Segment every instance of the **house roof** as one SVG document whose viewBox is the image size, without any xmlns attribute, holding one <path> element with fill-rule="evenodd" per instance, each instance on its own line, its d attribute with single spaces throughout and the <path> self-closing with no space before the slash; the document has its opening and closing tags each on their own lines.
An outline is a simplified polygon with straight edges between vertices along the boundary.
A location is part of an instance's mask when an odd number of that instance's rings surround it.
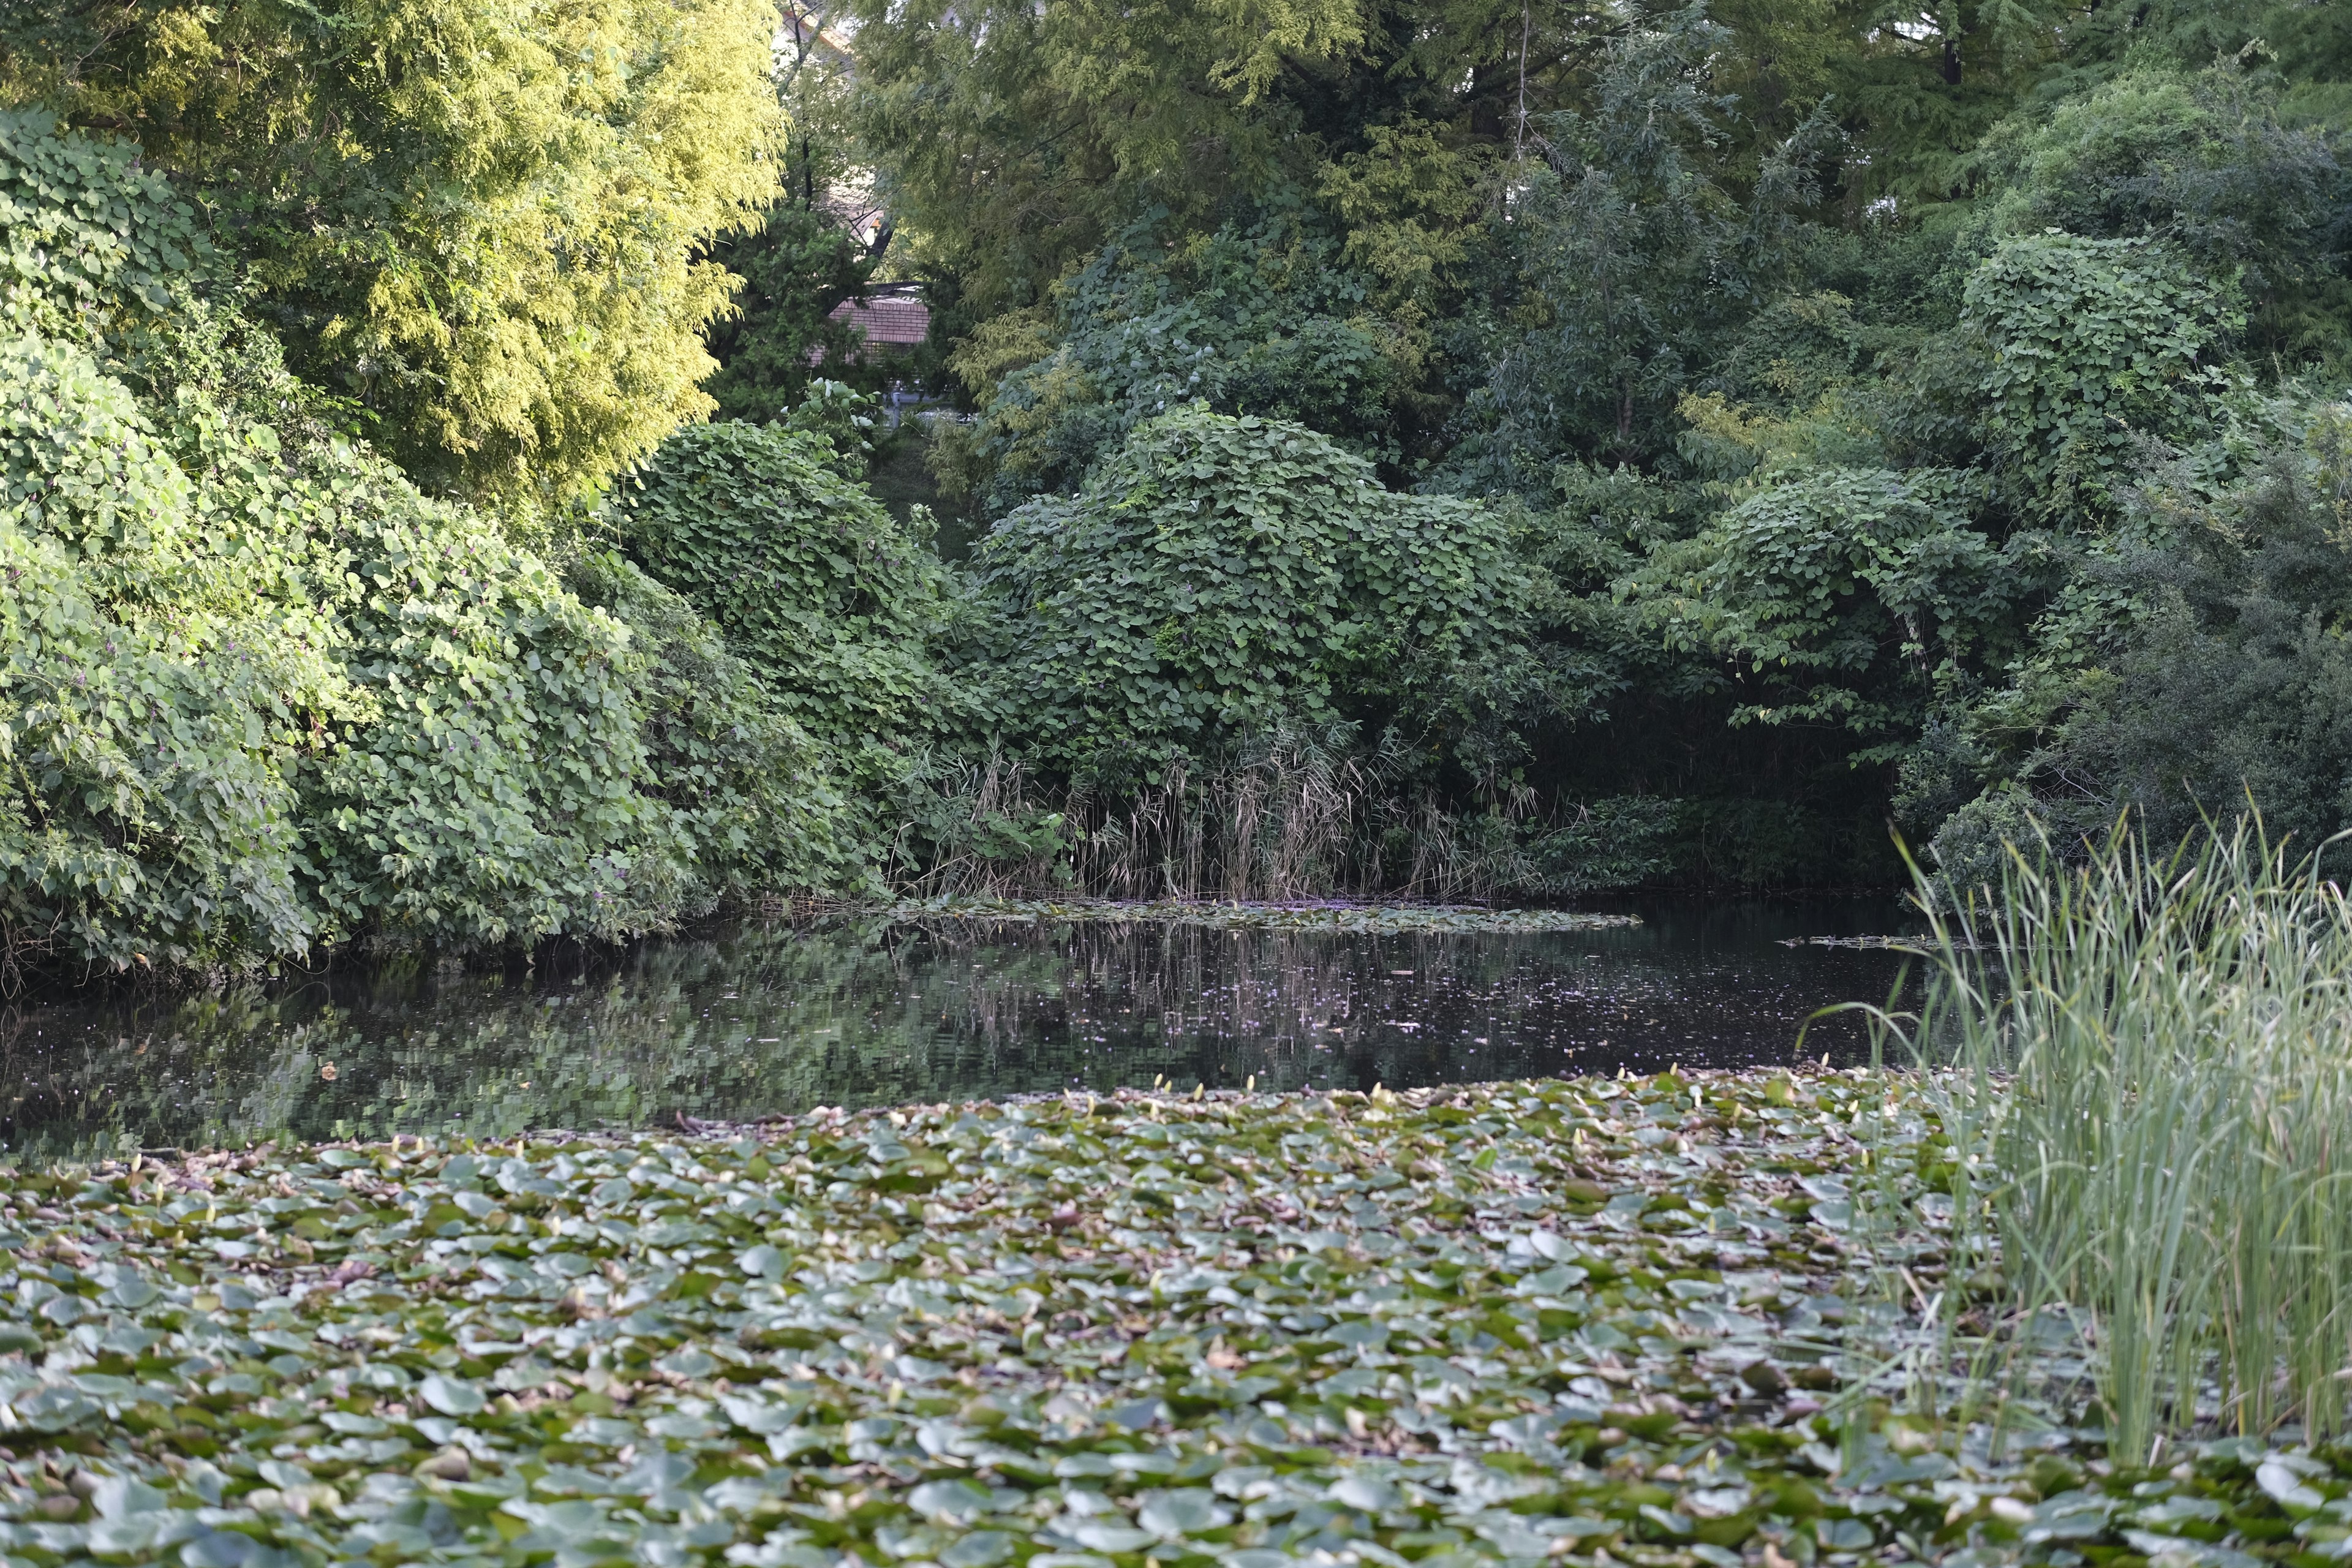
<svg viewBox="0 0 2352 1568">
<path fill-rule="evenodd" d="M 929 336 L 929 312 L 926 304 L 912 293 L 877 291 L 866 301 L 845 300 L 830 312 L 830 321 L 857 327 L 869 343 L 883 349 L 906 349 L 920 343 Z"/>
</svg>

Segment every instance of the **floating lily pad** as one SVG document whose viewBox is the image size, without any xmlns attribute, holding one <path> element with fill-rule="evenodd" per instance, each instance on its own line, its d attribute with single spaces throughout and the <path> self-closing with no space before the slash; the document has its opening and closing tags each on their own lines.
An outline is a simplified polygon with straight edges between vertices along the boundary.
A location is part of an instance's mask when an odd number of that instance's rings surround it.
<svg viewBox="0 0 2352 1568">
<path fill-rule="evenodd" d="M 542 1135 L 489 1148 L 275 1149 L 0 1173 L 25 1233 L 0 1283 L 0 1546 L 13 1568 L 158 1563 L 184 1568 L 323 1568 L 340 1563 L 711 1568 L 1146 1568 L 1150 1564 L 1779 1568 L 1847 1553 L 2116 1565 L 2136 1557 L 2238 1565 L 2342 1557 L 2345 1460 L 2231 1439 L 2157 1475 L 2090 1469 L 2098 1439 L 2024 1402 L 2004 1459 L 1976 1433 L 1892 1412 L 1932 1370 L 1906 1301 L 1940 1280 L 1954 1215 L 1923 1201 L 1956 1153 L 1902 1079 L 1817 1073 L 1494 1085 L 1399 1094 L 1117 1096 L 833 1113 L 707 1137 Z M 2079 1369 L 2079 1336 L 2037 1330 L 2033 1355 Z"/>
</svg>

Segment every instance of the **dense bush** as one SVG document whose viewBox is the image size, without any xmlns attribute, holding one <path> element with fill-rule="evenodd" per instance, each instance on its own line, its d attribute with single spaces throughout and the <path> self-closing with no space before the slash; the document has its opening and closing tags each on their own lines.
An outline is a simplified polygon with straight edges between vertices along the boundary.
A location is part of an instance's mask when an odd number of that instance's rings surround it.
<svg viewBox="0 0 2352 1568">
<path fill-rule="evenodd" d="M 19 314 L 70 337 L 26 331 L 0 345 L 0 548 L 15 589 L 0 611 L 0 713 L 13 785 L 0 809 L 0 915 L 13 951 L 118 967 L 232 963 L 354 938 L 464 946 L 646 930 L 731 889 L 831 876 L 825 785 L 811 778 L 806 744 L 684 606 L 624 583 L 608 599 L 644 616 L 649 636 L 586 604 L 486 514 L 424 496 L 389 462 L 335 433 L 340 409 L 287 373 L 272 337 L 237 307 L 101 235 L 142 232 L 162 187 L 126 176 L 120 151 L 53 134 L 27 159 L 51 207 L 110 223 L 69 272 L 16 273 Z"/>
<path fill-rule="evenodd" d="M 1455 499 L 1403 495 L 1381 488 L 1369 462 L 1303 426 L 1191 407 L 1141 424 L 1075 497 L 1040 499 L 1013 513 L 982 541 L 976 563 L 985 620 L 962 668 L 994 693 L 1009 731 L 1057 768 L 1150 768 L 1173 756 L 1202 757 L 1289 725 L 1350 721 L 1376 733 L 1395 726 L 1423 744 L 1455 719 L 1464 693 L 1508 688 L 1519 672 L 1531 585 L 1499 513 Z"/>
<path fill-rule="evenodd" d="M 808 734 L 711 623 L 681 595 L 651 578 L 617 552 L 584 554 L 566 574 L 567 583 L 588 605 L 608 612 L 629 627 L 639 665 L 632 693 L 646 757 L 639 788 L 675 809 L 705 892 L 752 895 L 859 884 L 870 872 L 852 831 L 845 782 L 833 769 L 833 752 Z"/>
<path fill-rule="evenodd" d="M 1999 881 L 1999 843 L 2048 837 L 2062 853 L 2079 854 L 2128 812 L 2161 842 L 2257 806 L 2273 838 L 2309 849 L 2352 822 L 2352 653 L 2342 629 L 2352 612 L 2352 548 L 2341 523 L 2352 489 L 2352 411 L 2338 404 L 2271 404 L 2262 423 L 2238 431 L 2239 461 L 2211 451 L 2189 453 L 2137 490 L 2128 526 L 2082 561 L 2078 590 L 2054 608 L 2011 680 L 1981 695 L 1912 772 L 1913 789 L 1950 788 L 1939 767 L 1990 786 L 1944 822 L 1933 843 L 1941 868 L 1960 881 Z"/>
<path fill-rule="evenodd" d="M 881 810 L 905 778 L 915 750 L 952 731 L 970 705 L 935 666 L 932 647 L 948 610 L 948 581 L 919 526 L 900 523 L 861 487 L 841 475 L 832 442 L 807 431 L 734 421 L 686 426 L 672 436 L 616 500 L 613 510 L 625 549 L 648 575 L 673 589 L 722 631 L 728 646 L 782 713 L 815 740 L 860 808 L 864 833 L 882 833 Z M 879 838 L 869 838 L 860 849 L 878 854 Z"/>
<path fill-rule="evenodd" d="M 660 921 L 677 904 L 686 873 L 669 816 L 634 787 L 643 762 L 629 693 L 635 663 L 625 626 L 585 607 L 481 519 L 420 497 L 383 462 L 340 445 L 296 444 L 182 385 L 181 423 L 157 437 L 121 383 L 101 374 L 86 350 L 33 338 L 0 357 L 11 563 L 40 587 L 10 605 L 10 730 L 20 784 L 8 847 L 15 933 L 95 961 L 199 963 L 371 932 L 469 945 L 567 930 L 608 934 Z"/>
<path fill-rule="evenodd" d="M 2228 289 L 2200 276 L 2173 246 L 2148 238 L 2090 239 L 2055 233 L 2003 240 L 1969 277 L 1964 296 L 1966 320 L 1982 334 L 1983 363 L 1973 392 L 1981 399 L 1985 428 L 1997 452 L 2021 477 L 2032 507 L 2078 525 L 2102 522 L 2116 502 L 2116 489 L 2130 472 L 2137 442 L 2149 437 L 2179 441 L 2200 433 L 2210 416 L 2206 400 L 2231 379 L 2217 362 L 2229 332 L 2243 323 Z"/>
</svg>

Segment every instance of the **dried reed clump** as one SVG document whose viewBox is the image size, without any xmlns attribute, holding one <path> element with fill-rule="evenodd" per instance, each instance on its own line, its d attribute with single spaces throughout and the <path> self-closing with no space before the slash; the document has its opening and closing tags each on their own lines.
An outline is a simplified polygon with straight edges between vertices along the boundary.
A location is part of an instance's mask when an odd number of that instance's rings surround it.
<svg viewBox="0 0 2352 1568">
<path fill-rule="evenodd" d="M 1466 811 L 1429 791 L 1398 788 L 1402 769 L 1394 755 L 1359 749 L 1349 727 L 1286 727 L 1245 743 L 1211 764 L 1171 759 L 1154 782 L 1115 788 L 1084 779 L 1063 792 L 1044 792 L 1019 762 L 996 752 L 983 763 L 949 764 L 916 797 L 892 860 L 893 882 L 908 896 L 1026 897 L 1073 891 L 1118 899 L 1286 900 L 1373 895 L 1477 902 L 1509 892 L 1582 892 L 1590 881 L 1541 867 L 1536 848 L 1580 831 L 1608 830 L 1576 807 L 1565 822 L 1538 819 L 1536 792 L 1516 784 Z M 1620 854 L 1629 869 L 1597 885 L 1639 879 L 1652 863 Z M 1634 824 L 1635 837 L 1654 833 L 1651 825 Z"/>
<path fill-rule="evenodd" d="M 2352 1352 L 2352 910 L 2342 889 L 2266 842 L 2253 823 L 2167 856 L 2124 832 L 2074 868 L 2013 856 L 1999 899 L 1937 916 L 1937 980 L 1917 1033 L 1948 1065 L 1956 1142 L 1990 1152 L 1990 1171 L 1959 1163 L 1956 1211 L 1962 1224 L 1989 1205 L 2004 1270 L 2026 1310 L 2063 1302 L 2090 1321 L 2097 1386 L 2116 1458 L 2147 1461 L 2166 1434 L 2221 1428 L 2257 1436 L 2295 1422 L 2314 1442 L 2345 1432 Z"/>
<path fill-rule="evenodd" d="M 1223 765 L 1198 768 L 1179 759 L 1162 771 L 1159 782 L 1116 793 L 1081 784 L 1058 801 L 1045 797 L 1018 762 L 993 754 L 986 763 L 950 768 L 923 805 L 922 840 L 943 850 L 916 870 L 908 831 L 901 832 L 901 885 L 919 897 L 947 893 L 1002 897 L 1071 889 L 1119 898 L 1293 899 L 1367 888 L 1364 831 L 1375 775 L 1352 752 L 1348 733 L 1285 729 L 1239 748 Z"/>
</svg>

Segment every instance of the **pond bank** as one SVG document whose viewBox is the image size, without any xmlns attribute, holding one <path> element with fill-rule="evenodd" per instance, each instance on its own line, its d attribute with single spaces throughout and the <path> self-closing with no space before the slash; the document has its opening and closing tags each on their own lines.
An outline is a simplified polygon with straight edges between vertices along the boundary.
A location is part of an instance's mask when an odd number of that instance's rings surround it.
<svg viewBox="0 0 2352 1568">
<path fill-rule="evenodd" d="M 262 1568 L 366 1560 L 846 1568 L 899 1561 L 950 1568 L 1516 1563 L 1676 1568 L 1916 1558 L 2231 1562 L 2328 1550 L 2296 1521 L 2344 1489 L 2326 1461 L 2213 1444 L 2167 1473 L 2103 1474 L 2095 1438 L 2014 1407 L 2007 1449 L 1895 1407 L 1907 1373 L 1933 1394 L 1932 1360 L 1887 1279 L 1941 1290 L 1937 1171 L 1952 1155 L 1900 1082 L 1851 1072 L 1549 1081 L 1362 1095 L 1114 1095 L 814 1114 L 696 1136 L 530 1137 L 490 1148 L 300 1146 L 10 1173 L 0 1184 L 15 1272 L 0 1362 L 0 1514 L 11 1558 Z"/>
</svg>

